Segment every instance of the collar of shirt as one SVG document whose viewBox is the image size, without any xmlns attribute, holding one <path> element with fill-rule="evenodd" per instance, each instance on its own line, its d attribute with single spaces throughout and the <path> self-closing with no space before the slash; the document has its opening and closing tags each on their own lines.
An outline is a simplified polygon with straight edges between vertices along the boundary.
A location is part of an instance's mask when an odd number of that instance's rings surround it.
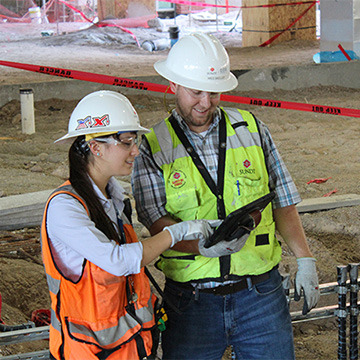
<svg viewBox="0 0 360 360">
<path fill-rule="evenodd" d="M 123 204 L 125 190 L 114 177 L 111 177 L 107 185 L 107 190 L 109 194 L 110 198 L 110 199 L 105 198 L 103 194 L 92 179 L 90 177 L 90 180 L 93 186 L 95 192 L 102 204 L 104 208 L 104 209 L 109 210 L 111 206 L 111 202 L 112 202 L 119 212 L 121 214 L 124 208 L 124 202 Z"/>
</svg>

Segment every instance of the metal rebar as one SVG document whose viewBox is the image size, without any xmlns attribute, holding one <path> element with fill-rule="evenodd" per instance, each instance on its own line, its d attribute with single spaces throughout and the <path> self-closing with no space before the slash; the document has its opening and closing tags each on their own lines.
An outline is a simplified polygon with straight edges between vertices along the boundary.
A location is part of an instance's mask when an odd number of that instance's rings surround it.
<svg viewBox="0 0 360 360">
<path fill-rule="evenodd" d="M 339 265 L 341 266 L 337 266 L 337 271 L 338 293 L 338 310 L 337 314 L 338 318 L 338 360 L 346 360 L 347 356 L 346 341 L 346 318 L 347 316 L 346 305 L 347 285 L 346 287 L 347 273 L 347 266 Z"/>
<path fill-rule="evenodd" d="M 350 263 L 349 266 L 350 288 L 350 341 L 349 356 L 350 360 L 358 360 L 358 315 L 359 313 L 357 304 L 358 298 L 358 268 L 359 264 Z"/>
</svg>

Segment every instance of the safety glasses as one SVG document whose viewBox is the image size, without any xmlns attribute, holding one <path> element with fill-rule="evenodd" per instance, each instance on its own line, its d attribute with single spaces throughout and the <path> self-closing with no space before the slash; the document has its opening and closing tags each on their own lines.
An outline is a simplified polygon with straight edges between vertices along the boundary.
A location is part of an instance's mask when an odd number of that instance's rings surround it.
<svg viewBox="0 0 360 360">
<path fill-rule="evenodd" d="M 100 142 L 121 146 L 124 150 L 130 151 L 133 147 L 134 145 L 138 145 L 138 139 L 136 135 L 135 135 L 131 137 L 126 137 L 120 138 L 120 134 L 116 134 L 114 135 L 109 137 L 103 138 L 96 138 L 93 140 Z"/>
</svg>

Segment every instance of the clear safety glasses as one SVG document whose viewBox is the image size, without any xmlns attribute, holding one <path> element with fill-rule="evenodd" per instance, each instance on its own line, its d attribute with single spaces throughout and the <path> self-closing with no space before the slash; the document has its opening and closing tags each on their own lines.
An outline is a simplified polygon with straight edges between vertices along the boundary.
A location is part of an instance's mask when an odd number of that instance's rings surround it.
<svg viewBox="0 0 360 360">
<path fill-rule="evenodd" d="M 103 138 L 96 138 L 93 140 L 101 142 L 115 145 L 115 146 L 119 144 L 124 150 L 130 151 L 133 147 L 134 145 L 138 145 L 138 140 L 137 136 L 127 137 L 120 138 L 120 134 L 116 134 L 114 135 L 109 137 Z"/>
<path fill-rule="evenodd" d="M 210 99 L 219 99 L 221 95 L 221 93 L 213 92 L 209 92 L 197 90 L 192 89 L 184 87 L 184 88 L 189 95 L 195 99 L 197 99 L 199 100 L 203 98 L 207 95 L 209 94 Z"/>
</svg>

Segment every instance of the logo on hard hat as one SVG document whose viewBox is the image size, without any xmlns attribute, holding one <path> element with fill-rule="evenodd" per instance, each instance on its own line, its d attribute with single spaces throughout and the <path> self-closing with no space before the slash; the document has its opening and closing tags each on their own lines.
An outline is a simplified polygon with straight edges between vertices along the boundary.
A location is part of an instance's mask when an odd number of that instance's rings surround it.
<svg viewBox="0 0 360 360">
<path fill-rule="evenodd" d="M 86 118 L 77 120 L 78 124 L 78 125 L 75 130 L 79 130 L 87 128 L 99 128 L 106 127 L 110 125 L 110 119 L 108 114 L 107 114 L 100 117 L 95 117 L 87 116 Z"/>
<path fill-rule="evenodd" d="M 217 70 L 213 67 L 209 68 L 209 71 L 207 71 L 207 76 L 208 80 L 223 80 L 225 77 L 227 73 L 227 68 L 228 67 L 224 66 Z"/>
<path fill-rule="evenodd" d="M 169 177 L 171 187 L 176 188 L 181 188 L 186 182 L 186 176 L 182 171 L 176 170 L 171 173 L 170 178 Z"/>
</svg>

